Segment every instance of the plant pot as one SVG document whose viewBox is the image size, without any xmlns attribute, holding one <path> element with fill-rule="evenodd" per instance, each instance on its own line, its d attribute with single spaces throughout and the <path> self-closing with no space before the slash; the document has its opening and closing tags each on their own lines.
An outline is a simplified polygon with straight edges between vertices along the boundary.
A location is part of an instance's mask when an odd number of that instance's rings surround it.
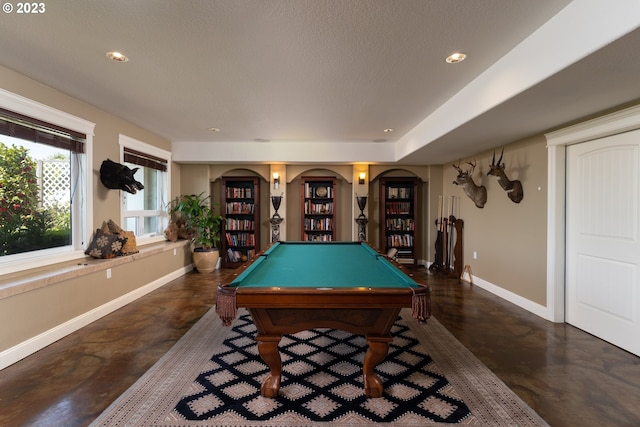
<svg viewBox="0 0 640 427">
<path fill-rule="evenodd" d="M 195 249 L 192 254 L 194 263 L 196 268 L 199 273 L 209 273 L 214 271 L 216 267 L 219 257 L 219 249 L 207 249 L 209 250 Z"/>
</svg>

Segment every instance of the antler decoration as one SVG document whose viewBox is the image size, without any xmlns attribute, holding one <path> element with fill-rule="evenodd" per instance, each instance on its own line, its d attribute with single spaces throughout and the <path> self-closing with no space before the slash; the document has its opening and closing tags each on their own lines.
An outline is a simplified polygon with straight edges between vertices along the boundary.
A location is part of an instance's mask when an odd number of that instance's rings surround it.
<svg viewBox="0 0 640 427">
<path fill-rule="evenodd" d="M 473 170 L 475 169 L 476 163 L 467 162 L 471 167 L 468 171 L 463 171 L 459 166 L 459 161 L 458 165 L 452 164 L 452 166 L 459 172 L 453 184 L 462 186 L 465 193 L 475 204 L 479 208 L 483 208 L 487 200 L 487 191 L 485 186 L 480 186 L 476 185 L 472 178 Z"/>
<path fill-rule="evenodd" d="M 511 200 L 515 203 L 519 203 L 523 198 L 523 189 L 521 181 L 517 180 L 509 180 L 505 173 L 505 164 L 501 163 L 504 152 L 503 148 L 500 157 L 496 164 L 495 157 L 495 150 L 494 152 L 492 162 L 488 175 L 492 175 L 497 177 L 498 182 L 502 188 L 506 191 L 509 198 Z"/>
</svg>

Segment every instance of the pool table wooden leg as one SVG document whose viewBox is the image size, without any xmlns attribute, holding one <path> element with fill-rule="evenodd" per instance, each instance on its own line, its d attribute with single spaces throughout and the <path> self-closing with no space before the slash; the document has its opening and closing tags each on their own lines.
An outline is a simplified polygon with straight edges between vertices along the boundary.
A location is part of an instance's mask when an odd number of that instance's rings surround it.
<svg viewBox="0 0 640 427">
<path fill-rule="evenodd" d="M 367 336 L 368 345 L 368 349 L 365 355 L 363 366 L 363 378 L 365 393 L 366 397 L 373 398 L 382 397 L 383 391 L 383 387 L 382 382 L 378 375 L 374 372 L 375 367 L 384 360 L 388 353 L 389 344 L 392 340 L 392 337 Z"/>
<path fill-rule="evenodd" d="M 263 397 L 272 398 L 276 397 L 278 394 L 281 381 L 281 373 L 282 367 L 281 358 L 278 349 L 278 345 L 281 339 L 281 336 L 275 336 L 257 335 L 256 338 L 258 350 L 261 357 L 270 368 L 270 372 L 264 381 L 261 387 L 261 394 Z"/>
</svg>

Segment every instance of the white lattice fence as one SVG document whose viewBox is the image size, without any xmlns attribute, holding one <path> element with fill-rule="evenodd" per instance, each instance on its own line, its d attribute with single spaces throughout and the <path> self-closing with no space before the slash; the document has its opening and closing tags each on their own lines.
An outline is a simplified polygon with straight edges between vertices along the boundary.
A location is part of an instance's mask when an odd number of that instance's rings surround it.
<svg viewBox="0 0 640 427">
<path fill-rule="evenodd" d="M 70 182 L 71 170 L 69 161 L 61 160 L 50 160 L 46 161 L 40 161 L 38 166 L 38 171 L 41 171 L 41 176 L 37 177 L 41 180 L 41 192 L 40 199 L 44 208 L 50 208 L 56 206 L 63 206 L 69 203 L 70 199 Z"/>
</svg>

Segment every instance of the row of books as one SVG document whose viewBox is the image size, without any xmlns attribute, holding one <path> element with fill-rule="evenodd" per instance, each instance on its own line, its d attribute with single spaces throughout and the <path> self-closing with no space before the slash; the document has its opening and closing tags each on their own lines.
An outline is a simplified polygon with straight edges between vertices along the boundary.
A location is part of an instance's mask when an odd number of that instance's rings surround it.
<svg viewBox="0 0 640 427">
<path fill-rule="evenodd" d="M 412 198 L 412 188 L 408 187 L 389 187 L 387 190 L 387 197 L 390 198 Z"/>
<path fill-rule="evenodd" d="M 412 252 L 410 251 L 399 251 L 396 255 L 396 262 L 400 263 L 401 264 L 415 264 L 415 259 Z"/>
<path fill-rule="evenodd" d="M 253 188 L 247 187 L 226 187 L 226 199 L 233 198 L 253 198 Z"/>
<path fill-rule="evenodd" d="M 255 246 L 255 235 L 252 233 L 226 233 L 226 240 L 228 246 Z"/>
<path fill-rule="evenodd" d="M 331 231 L 334 227 L 334 222 L 332 218 L 322 218 L 318 219 L 314 218 L 306 218 L 305 221 L 304 228 L 307 230 L 322 230 L 322 231 L 326 230 Z"/>
<path fill-rule="evenodd" d="M 411 214 L 411 202 L 385 202 L 385 209 L 387 214 Z"/>
<path fill-rule="evenodd" d="M 228 218 L 226 221 L 226 230 L 255 230 L 255 224 L 253 220 L 243 219 Z"/>
<path fill-rule="evenodd" d="M 415 222 L 413 219 L 405 218 L 388 218 L 385 222 L 385 228 L 390 231 L 395 231 L 393 230 L 402 231 L 411 231 L 415 230 Z"/>
<path fill-rule="evenodd" d="M 309 183 L 305 183 L 304 190 L 305 198 L 333 198 L 333 187 L 331 186 L 313 185 Z"/>
<path fill-rule="evenodd" d="M 225 205 L 225 210 L 226 214 L 252 214 L 254 211 L 254 204 L 246 202 L 227 202 Z"/>
<path fill-rule="evenodd" d="M 391 235 L 387 236 L 387 247 L 410 247 L 414 245 L 414 239 L 412 234 L 398 234 L 396 235 Z"/>
<path fill-rule="evenodd" d="M 305 201 L 305 214 L 333 214 L 333 203 L 330 202 L 326 203 L 315 203 L 311 201 Z"/>
<path fill-rule="evenodd" d="M 249 260 L 254 258 L 255 256 L 255 250 L 247 250 L 246 252 L 242 252 L 237 250 L 228 249 L 227 252 L 227 261 L 230 262 L 237 262 Z M 242 258 L 246 257 L 246 259 Z"/>
<path fill-rule="evenodd" d="M 332 235 L 330 234 L 312 234 L 304 233 L 304 237 L 303 235 L 305 241 L 332 241 Z"/>
</svg>

